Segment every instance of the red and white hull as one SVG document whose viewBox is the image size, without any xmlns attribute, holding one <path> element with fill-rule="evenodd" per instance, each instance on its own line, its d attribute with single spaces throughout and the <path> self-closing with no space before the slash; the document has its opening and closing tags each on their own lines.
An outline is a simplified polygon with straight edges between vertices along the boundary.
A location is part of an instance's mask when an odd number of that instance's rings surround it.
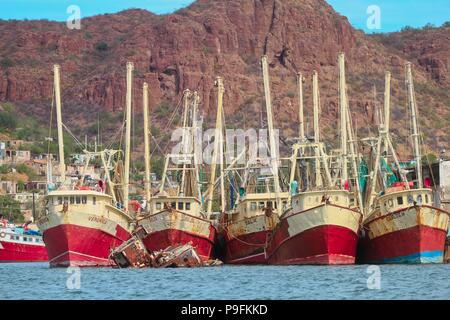
<svg viewBox="0 0 450 320">
<path fill-rule="evenodd" d="M 421 206 L 404 208 L 387 214 L 364 223 L 365 235 L 361 241 L 361 261 L 367 263 L 442 263 L 444 259 L 445 244 L 446 240 L 449 221 L 449 215 L 445 211 L 429 206 Z"/>
<path fill-rule="evenodd" d="M 272 219 L 261 213 L 260 215 L 234 222 L 232 221 L 227 224 L 223 231 L 226 241 L 226 248 L 225 263 L 230 264 L 244 265 L 251 264 L 265 264 L 267 263 L 264 250 L 268 240 L 276 223 L 277 219 L 277 215 L 272 215 Z"/>
<path fill-rule="evenodd" d="M 175 210 L 165 210 L 158 213 L 147 216 L 138 221 L 138 225 L 142 226 L 146 230 L 147 235 L 143 240 L 144 244 L 149 251 L 157 251 L 166 249 L 170 246 L 186 244 L 191 242 L 197 253 L 202 260 L 206 261 L 211 259 L 216 235 L 216 230 L 211 221 Z"/>
<path fill-rule="evenodd" d="M 49 194 L 49 203 L 52 204 L 51 196 L 54 204 L 60 195 L 74 197 L 85 195 L 87 198 L 84 204 L 71 204 L 64 208 L 61 204 L 49 205 L 49 212 L 38 220 L 37 224 L 43 235 L 43 239 L 47 249 L 49 262 L 51 267 L 67 267 L 71 266 L 86 267 L 113 266 L 114 264 L 109 258 L 110 251 L 130 238 L 129 225 L 131 218 L 122 211 L 111 205 L 111 198 L 107 195 L 90 191 L 56 191 Z"/>
<path fill-rule="evenodd" d="M 290 214 L 282 218 L 279 224 L 275 230 L 266 250 L 267 259 L 269 264 L 280 265 L 295 265 L 299 264 L 326 265 L 354 264 L 355 260 L 358 238 L 358 233 L 362 217 L 361 213 L 352 209 L 331 204 L 322 204 L 322 205 L 299 212 Z"/>
<path fill-rule="evenodd" d="M 10 233 L 2 232 L 0 234 L 0 263 L 7 262 L 43 262 L 48 261 L 47 252 L 45 246 L 40 237 L 14 234 Z M 28 239 L 32 239 L 34 243 L 28 242 L 23 242 L 24 237 Z M 35 239 L 39 239 L 39 243 L 35 243 Z M 15 240 L 17 236 L 21 238 L 19 240 Z"/>
<path fill-rule="evenodd" d="M 48 252 L 50 267 L 66 267 L 70 266 L 87 267 L 111 266 L 115 265 L 109 258 L 110 251 L 121 244 L 129 238 L 130 234 L 120 226 L 116 226 L 115 234 L 106 232 L 100 228 L 93 226 L 88 227 L 75 224 L 61 224 L 44 231 L 44 240 Z"/>
</svg>

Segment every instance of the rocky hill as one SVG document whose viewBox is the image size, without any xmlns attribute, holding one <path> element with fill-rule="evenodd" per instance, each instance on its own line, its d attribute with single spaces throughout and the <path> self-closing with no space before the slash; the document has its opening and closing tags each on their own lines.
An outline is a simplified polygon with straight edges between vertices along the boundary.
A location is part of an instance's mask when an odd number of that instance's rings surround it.
<svg viewBox="0 0 450 320">
<path fill-rule="evenodd" d="M 64 23 L 44 21 L 0 21 L 0 101 L 14 102 L 22 113 L 35 115 L 42 119 L 48 119 L 52 93 L 52 64 L 59 63 L 62 67 L 62 83 L 65 122 L 76 128 L 75 133 L 94 133 L 99 112 L 105 139 L 118 128 L 125 99 L 125 65 L 128 60 L 135 62 L 135 109 L 140 110 L 142 82 L 147 81 L 150 86 L 153 125 L 166 132 L 167 119 L 185 88 L 196 89 L 201 93 L 203 115 L 212 125 L 215 114 L 215 97 L 214 78 L 219 75 L 224 78 L 226 94 L 225 99 L 226 119 L 228 127 L 257 128 L 261 127 L 261 112 L 264 106 L 259 58 L 264 54 L 269 56 L 276 125 L 281 129 L 285 138 L 297 136 L 297 105 L 295 74 L 300 71 L 307 77 L 305 82 L 307 117 L 311 117 L 312 102 L 311 91 L 311 75 L 314 69 L 319 72 L 320 80 L 323 134 L 332 144 L 338 133 L 338 81 L 337 56 L 340 51 L 346 52 L 350 106 L 359 137 L 375 132 L 373 125 L 376 107 L 381 107 L 385 69 L 393 73 L 392 128 L 401 156 L 408 156 L 409 121 L 407 115 L 404 79 L 404 66 L 407 60 L 413 61 L 417 95 L 425 141 L 428 147 L 435 152 L 450 145 L 447 133 L 450 128 L 449 57 L 450 29 L 446 27 L 423 30 L 409 30 L 396 34 L 369 36 L 351 26 L 346 17 L 339 15 L 323 0 L 198 0 L 190 6 L 171 15 L 156 15 L 143 10 L 128 10 L 117 14 L 97 16 L 81 20 L 81 30 L 69 30 Z"/>
</svg>

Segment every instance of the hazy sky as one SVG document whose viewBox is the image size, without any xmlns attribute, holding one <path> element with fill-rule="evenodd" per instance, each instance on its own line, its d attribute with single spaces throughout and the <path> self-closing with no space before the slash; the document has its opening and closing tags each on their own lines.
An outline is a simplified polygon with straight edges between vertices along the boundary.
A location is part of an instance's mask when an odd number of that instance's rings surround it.
<svg viewBox="0 0 450 320">
<path fill-rule="evenodd" d="M 446 21 L 450 21 L 450 0 L 326 0 L 340 13 L 348 17 L 350 21 L 354 26 L 367 32 L 385 32 L 396 31 L 407 25 L 415 27 L 420 27 L 428 23 L 439 25 Z M 0 0 L 0 19 L 44 19 L 65 21 L 69 15 L 66 11 L 70 5 L 79 5 L 82 17 L 92 16 L 96 14 L 117 12 L 129 8 L 143 8 L 159 14 L 172 12 L 193 2 L 192 0 L 130 0 L 124 1 L 114 0 Z M 368 29 L 367 20 L 373 13 L 367 14 L 367 8 L 372 5 L 376 5 L 379 9 L 379 25 L 380 29 Z"/>
</svg>

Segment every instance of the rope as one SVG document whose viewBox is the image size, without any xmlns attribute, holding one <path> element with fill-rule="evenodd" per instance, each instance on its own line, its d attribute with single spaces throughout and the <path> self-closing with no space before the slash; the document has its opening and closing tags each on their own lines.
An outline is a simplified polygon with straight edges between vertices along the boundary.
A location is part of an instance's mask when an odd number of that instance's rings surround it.
<svg viewBox="0 0 450 320">
<path fill-rule="evenodd" d="M 63 122 L 62 124 L 63 126 L 66 130 L 71 136 L 79 146 L 83 148 L 84 146 L 78 139 L 70 130 Z"/>
</svg>

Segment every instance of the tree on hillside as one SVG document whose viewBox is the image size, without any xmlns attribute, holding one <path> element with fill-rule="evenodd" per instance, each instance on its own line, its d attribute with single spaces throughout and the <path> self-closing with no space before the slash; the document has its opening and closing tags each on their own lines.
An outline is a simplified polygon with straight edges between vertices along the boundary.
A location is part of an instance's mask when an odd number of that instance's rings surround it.
<svg viewBox="0 0 450 320">
<path fill-rule="evenodd" d="M 17 223 L 23 223 L 24 219 L 20 209 L 20 203 L 12 198 L 11 196 L 0 196 L 0 214 L 5 218 L 12 222 Z"/>
</svg>

